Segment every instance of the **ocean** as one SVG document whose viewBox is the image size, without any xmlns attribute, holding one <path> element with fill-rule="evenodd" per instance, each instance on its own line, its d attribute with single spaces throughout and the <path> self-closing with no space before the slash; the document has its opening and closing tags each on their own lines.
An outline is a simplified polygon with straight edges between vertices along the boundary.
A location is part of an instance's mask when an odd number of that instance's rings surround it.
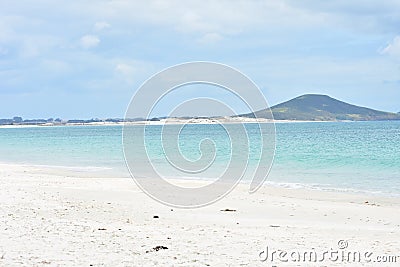
<svg viewBox="0 0 400 267">
<path fill-rule="evenodd" d="M 400 122 L 328 122 L 276 123 L 276 151 L 274 161 L 266 183 L 276 186 L 377 194 L 400 197 Z M 15 128 L 0 128 L 0 162 L 33 165 L 42 165 L 85 173 L 87 178 L 102 173 L 104 177 L 129 177 L 128 169 L 125 164 L 122 140 L 122 126 L 74 126 Z M 232 159 L 231 152 L 230 138 L 219 125 L 205 124 L 192 124 L 183 127 L 178 140 L 180 152 L 187 161 L 196 161 L 202 156 L 198 143 L 205 138 L 209 138 L 215 145 L 216 151 L 207 174 L 199 173 L 195 175 L 169 171 L 170 165 L 160 144 L 160 125 L 146 126 L 146 147 L 149 156 L 167 177 L 186 179 L 210 179 L 229 164 Z M 252 166 L 258 162 L 260 140 L 255 130 L 256 124 L 246 124 L 250 146 L 248 164 Z M 137 134 L 143 134 L 143 126 L 130 126 Z M 138 158 L 147 156 L 138 153 Z M 243 182 L 248 182 L 245 177 Z"/>
</svg>

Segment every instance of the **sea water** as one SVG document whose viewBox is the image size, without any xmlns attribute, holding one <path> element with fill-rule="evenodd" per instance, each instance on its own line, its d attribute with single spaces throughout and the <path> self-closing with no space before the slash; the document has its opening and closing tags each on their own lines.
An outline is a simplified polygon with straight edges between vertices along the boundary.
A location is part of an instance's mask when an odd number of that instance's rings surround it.
<svg viewBox="0 0 400 267">
<path fill-rule="evenodd" d="M 266 182 L 277 186 L 313 188 L 317 189 L 375 193 L 400 197 L 400 122 L 312 122 L 310 123 L 276 123 L 276 151 L 274 161 Z M 82 171 L 93 169 L 106 172 L 109 176 L 130 177 L 125 163 L 122 141 L 122 126 L 116 126 L 74 126 L 15 128 L 0 128 L 0 162 L 51 166 L 63 168 L 77 168 Z M 186 160 L 197 161 L 205 151 L 201 151 L 199 144 L 206 138 L 211 139 L 215 146 L 215 156 L 211 165 L 216 173 L 223 170 L 230 162 L 232 167 L 240 163 L 231 162 L 232 148 L 229 135 L 220 126 L 213 124 L 190 124 L 183 127 L 178 139 L 170 139 L 178 143 L 179 151 Z M 160 134 L 162 125 L 149 125 L 144 132 L 142 126 L 128 126 L 137 129 L 134 134 L 145 134 L 147 154 L 138 154 L 137 157 L 150 157 L 161 170 L 168 171 L 165 176 L 184 179 L 189 178 L 187 174 L 168 173 L 169 163 L 165 158 Z M 249 152 L 248 162 L 250 166 L 257 164 L 260 150 L 260 139 L 259 132 L 255 130 L 258 124 L 246 124 L 247 135 L 239 138 L 249 138 L 249 147 L 243 147 L 243 152 Z M 211 175 L 200 174 L 195 175 L 194 179 L 212 179 Z"/>
</svg>

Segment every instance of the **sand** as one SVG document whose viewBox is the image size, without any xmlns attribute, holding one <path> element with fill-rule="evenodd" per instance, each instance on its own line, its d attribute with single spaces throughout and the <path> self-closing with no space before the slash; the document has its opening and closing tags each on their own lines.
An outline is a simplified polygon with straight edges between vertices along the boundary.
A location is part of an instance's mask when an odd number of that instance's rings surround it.
<svg viewBox="0 0 400 267">
<path fill-rule="evenodd" d="M 9 129 L 16 128 L 25 128 L 48 127 L 73 126 L 112 126 L 135 125 L 173 125 L 196 124 L 239 124 L 243 123 L 247 124 L 254 123 L 297 123 L 336 122 L 334 121 L 327 121 L 285 120 L 273 120 L 260 118 L 256 119 L 255 118 L 233 117 L 221 117 L 219 118 L 194 118 L 190 119 L 178 118 L 174 118 L 162 119 L 158 121 L 142 121 L 120 122 L 109 122 L 103 121 L 99 122 L 77 123 L 49 123 L 33 125 L 25 124 L 1 125 L 0 124 L 0 128 L 5 128 Z"/>
<path fill-rule="evenodd" d="M 316 264 L 290 261 L 284 265 L 279 261 L 262 261 L 265 255 L 262 251 L 282 250 L 293 252 L 338 250 L 340 245 L 347 244 L 349 251 L 372 252 L 374 256 L 400 256 L 400 200 L 396 198 L 298 189 L 277 188 L 265 186 L 255 194 L 247 194 L 247 185 L 239 185 L 230 195 L 213 205 L 198 209 L 185 210 L 168 207 L 153 200 L 139 190 L 130 178 L 89 178 L 76 171 L 65 171 L 25 165 L 0 164 L 0 266 L 275 266 L 344 266 L 342 261 L 326 261 Z M 376 263 L 364 263 L 356 265 L 376 266 Z M 381 266 L 397 266 L 387 263 Z"/>
</svg>

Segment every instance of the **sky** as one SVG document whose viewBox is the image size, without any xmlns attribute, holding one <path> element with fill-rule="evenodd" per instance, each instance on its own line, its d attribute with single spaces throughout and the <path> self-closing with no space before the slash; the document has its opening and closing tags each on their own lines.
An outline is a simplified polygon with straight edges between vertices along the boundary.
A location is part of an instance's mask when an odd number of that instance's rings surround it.
<svg viewBox="0 0 400 267">
<path fill-rule="evenodd" d="M 116 0 L 76 1 L 52 0 L 18 1 L 0 0 L 0 118 L 19 116 L 26 118 L 43 118 L 58 117 L 66 119 L 123 117 L 131 98 L 143 82 L 156 73 L 170 66 L 191 61 L 211 61 L 226 64 L 240 70 L 258 85 L 271 106 L 306 93 L 326 94 L 344 101 L 381 110 L 400 112 L 400 1 L 390 0 L 316 1 L 312 0 L 230 1 L 148 1 Z M 236 106 L 231 96 L 222 92 L 215 93 L 211 88 L 194 87 L 182 91 L 180 96 L 167 98 L 165 106 L 160 108 L 157 115 L 168 113 L 168 104 L 172 105 L 179 99 L 210 95 Z"/>
</svg>

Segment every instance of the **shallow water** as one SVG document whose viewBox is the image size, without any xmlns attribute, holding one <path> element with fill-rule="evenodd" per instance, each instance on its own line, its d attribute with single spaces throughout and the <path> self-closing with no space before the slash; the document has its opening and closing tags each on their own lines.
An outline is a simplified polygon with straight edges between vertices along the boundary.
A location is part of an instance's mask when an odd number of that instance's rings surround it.
<svg viewBox="0 0 400 267">
<path fill-rule="evenodd" d="M 266 182 L 282 186 L 320 188 L 325 189 L 377 193 L 400 196 L 400 122 L 317 122 L 313 123 L 276 123 L 276 153 L 274 163 Z M 67 126 L 63 127 L 8 128 L 0 128 L 0 161 L 26 164 L 77 167 L 84 169 L 103 168 L 109 170 L 116 176 L 130 176 L 125 165 L 122 142 L 122 126 Z M 178 143 L 179 151 L 187 161 L 197 161 L 202 155 L 199 145 L 204 138 L 211 139 L 215 147 L 215 156 L 208 172 L 192 175 L 171 171 L 171 166 L 165 158 L 165 153 L 161 144 L 161 126 L 146 126 L 146 146 L 148 154 L 161 173 L 168 177 L 177 177 L 197 179 L 210 179 L 222 171 L 231 163 L 231 169 L 241 164 L 233 161 L 230 140 L 235 139 L 235 131 L 229 136 L 220 125 L 193 124 L 183 127 L 178 138 L 169 139 L 164 135 L 164 141 Z M 250 144 L 238 144 L 240 151 L 249 152 L 249 167 L 255 166 L 258 162 L 261 143 L 257 124 L 245 124 Z M 135 126 L 134 134 L 143 134 L 143 126 Z M 139 154 L 138 159 L 147 155 Z M 245 176 L 245 183 L 250 177 Z"/>
</svg>

